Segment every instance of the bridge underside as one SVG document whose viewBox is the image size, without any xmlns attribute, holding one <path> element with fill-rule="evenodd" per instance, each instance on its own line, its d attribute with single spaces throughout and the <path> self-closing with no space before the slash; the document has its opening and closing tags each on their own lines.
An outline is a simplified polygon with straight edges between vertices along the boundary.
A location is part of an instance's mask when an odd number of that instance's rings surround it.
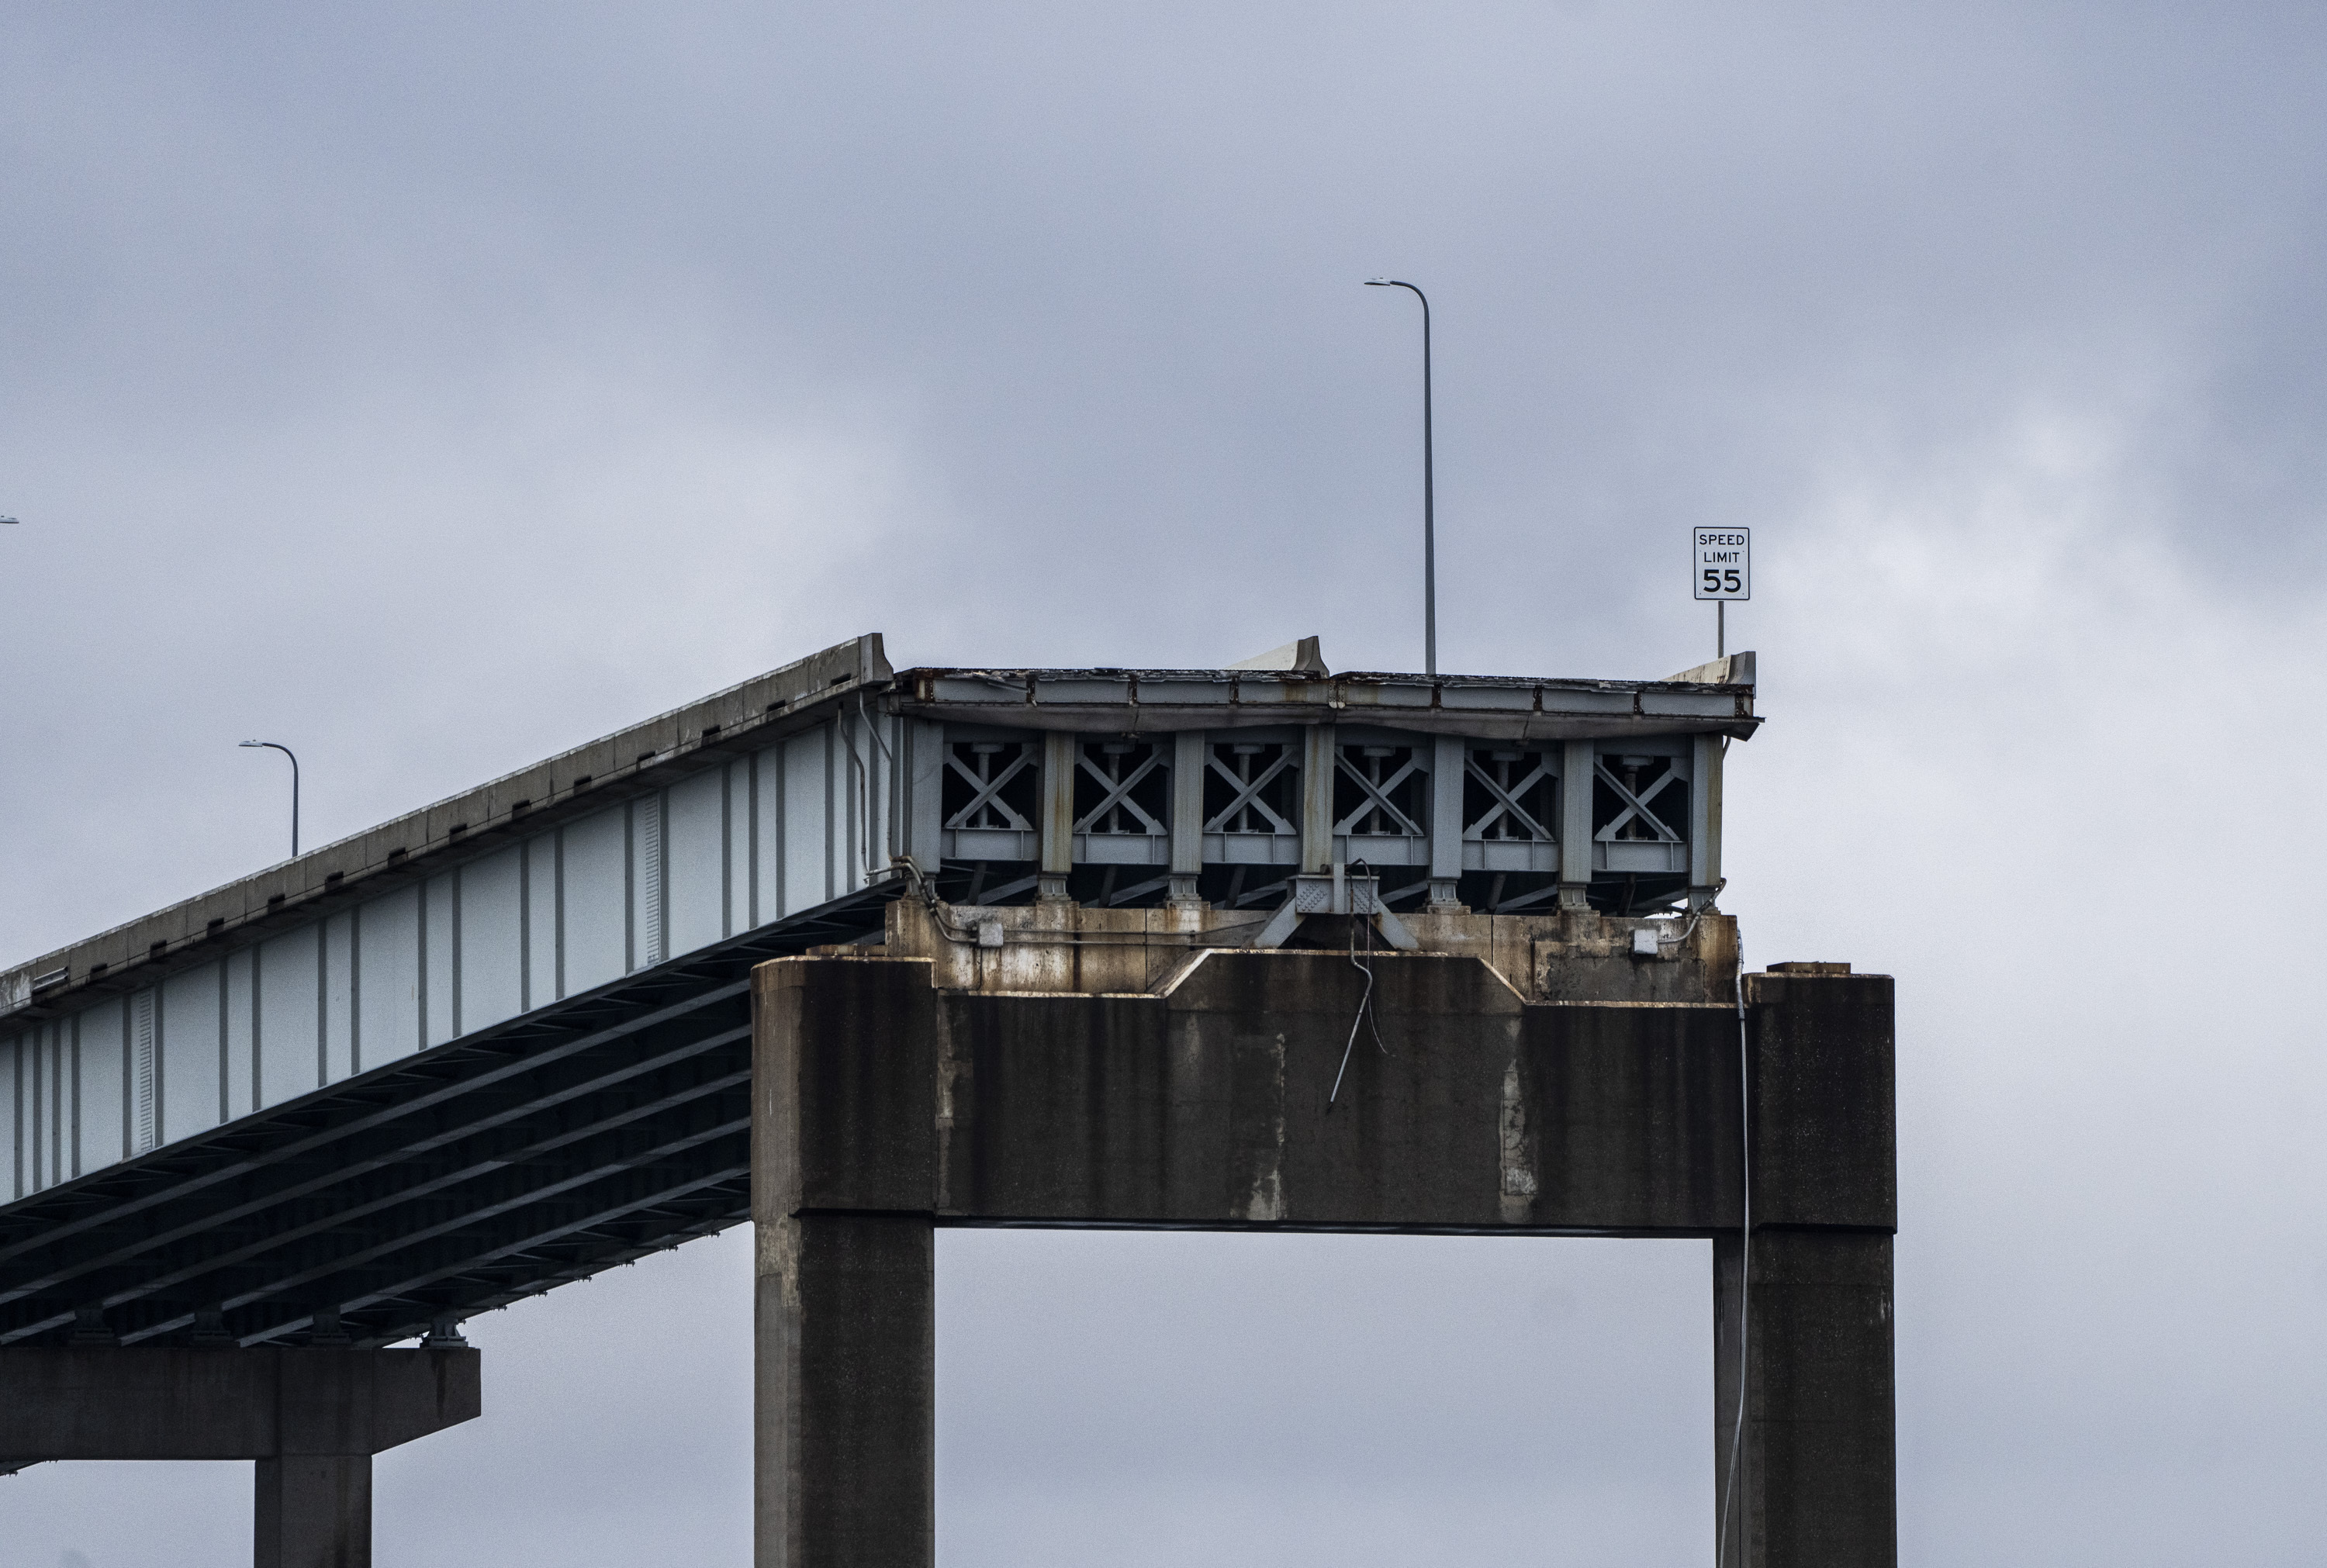
<svg viewBox="0 0 2327 1568">
<path fill-rule="evenodd" d="M 877 933 L 892 890 L 867 890 L 437 1049 L 401 1060 L 0 1209 L 0 1345 L 113 1343 L 257 1344 L 285 1339 L 383 1346 L 731 1226 L 749 1217 L 750 970 L 756 963 Z"/>
</svg>

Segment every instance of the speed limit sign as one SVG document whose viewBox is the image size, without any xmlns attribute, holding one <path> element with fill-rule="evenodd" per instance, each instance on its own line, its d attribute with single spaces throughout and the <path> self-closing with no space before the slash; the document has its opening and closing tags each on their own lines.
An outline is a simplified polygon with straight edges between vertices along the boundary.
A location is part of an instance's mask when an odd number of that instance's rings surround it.
<svg viewBox="0 0 2327 1568">
<path fill-rule="evenodd" d="M 1698 600 L 1739 601 L 1750 599 L 1750 529 L 1743 527 L 1723 528 L 1703 527 L 1693 529 L 1694 597 Z"/>
</svg>

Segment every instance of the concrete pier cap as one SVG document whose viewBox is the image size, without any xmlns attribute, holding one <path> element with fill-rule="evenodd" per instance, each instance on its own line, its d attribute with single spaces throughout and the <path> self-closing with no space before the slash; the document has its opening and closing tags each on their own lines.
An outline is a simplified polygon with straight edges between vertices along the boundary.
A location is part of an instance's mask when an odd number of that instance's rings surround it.
<svg viewBox="0 0 2327 1568">
<path fill-rule="evenodd" d="M 474 1349 L 370 1349 L 348 1347 L 217 1347 L 88 1345 L 0 1349 L 0 1471 L 52 1460 L 242 1460 L 254 1461 L 254 1561 L 258 1568 L 367 1568 L 371 1561 L 372 1456 L 478 1416 L 481 1411 L 481 1357 Z"/>
</svg>

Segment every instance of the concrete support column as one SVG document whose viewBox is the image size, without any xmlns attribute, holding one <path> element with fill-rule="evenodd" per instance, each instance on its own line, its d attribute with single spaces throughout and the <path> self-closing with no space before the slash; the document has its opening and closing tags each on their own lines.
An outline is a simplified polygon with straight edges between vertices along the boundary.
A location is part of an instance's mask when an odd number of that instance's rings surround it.
<svg viewBox="0 0 2327 1568">
<path fill-rule="evenodd" d="M 1852 975 L 1842 963 L 1776 964 L 1743 980 L 1750 1022 L 1746 1083 L 1750 1100 L 1752 1232 L 1749 1254 L 1736 1231 L 1716 1232 L 1715 1268 L 1716 1368 L 1716 1486 L 1726 1485 L 1742 1379 L 1745 1418 L 1722 1568 L 1889 1568 L 1896 1563 L 1892 1238 L 1896 1224 L 1892 988 L 1888 977 Z"/>
<path fill-rule="evenodd" d="M 763 1568 L 925 1568 L 934 1561 L 934 1166 L 937 1122 L 934 1000 L 928 960 L 850 960 L 771 962 L 754 972 L 752 1210 L 756 1235 L 755 1360 L 755 1563 Z"/>
<path fill-rule="evenodd" d="M 259 1460 L 256 1462 L 254 1551 L 255 1568 L 369 1568 L 371 1562 L 372 1460 L 369 1454 L 333 1455 L 294 1454 Z"/>
<path fill-rule="evenodd" d="M 934 1563 L 934 1226 L 927 1216 L 819 1215 L 762 1226 L 757 1309 L 755 1560 L 758 1568 L 926 1568 Z"/>
<path fill-rule="evenodd" d="M 1887 1233 L 1756 1228 L 1751 1253 L 1750 1311 L 1745 1322 L 1743 1438 L 1732 1484 L 1731 1446 L 1738 1427 L 1742 1243 L 1735 1234 L 1715 1239 L 1715 1507 L 1728 1502 L 1726 1522 L 1716 1517 L 1716 1538 L 1725 1542 L 1718 1568 L 1890 1568 L 1896 1555 L 1892 1238 Z"/>
</svg>

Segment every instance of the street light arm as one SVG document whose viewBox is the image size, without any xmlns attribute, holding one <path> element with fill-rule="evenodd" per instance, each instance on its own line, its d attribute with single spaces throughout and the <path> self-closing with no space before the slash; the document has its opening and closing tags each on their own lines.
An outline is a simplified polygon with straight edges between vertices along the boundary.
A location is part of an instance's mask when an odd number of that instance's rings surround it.
<svg viewBox="0 0 2327 1568">
<path fill-rule="evenodd" d="M 1419 286 L 1408 282 L 1388 278 L 1368 279 L 1367 286 L 1386 286 L 1404 288 L 1413 292 L 1422 301 L 1426 319 L 1429 307 L 1426 295 Z"/>
<path fill-rule="evenodd" d="M 292 857 L 296 858 L 299 853 L 299 816 L 300 774 L 298 760 L 290 748 L 280 743 L 258 740 L 247 740 L 238 744 L 243 748 L 259 748 L 273 749 L 282 752 L 290 761 L 293 772 L 292 813 Z"/>
</svg>

